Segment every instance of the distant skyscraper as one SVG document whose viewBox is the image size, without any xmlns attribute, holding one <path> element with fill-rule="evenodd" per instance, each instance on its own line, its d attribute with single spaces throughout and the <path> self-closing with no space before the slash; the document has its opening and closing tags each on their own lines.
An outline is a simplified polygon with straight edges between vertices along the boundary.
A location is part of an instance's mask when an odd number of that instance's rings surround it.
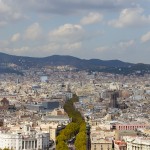
<svg viewBox="0 0 150 150">
<path fill-rule="evenodd" d="M 115 91 L 111 94 L 110 105 L 110 107 L 113 108 L 118 108 L 117 98 L 119 97 L 119 93 Z"/>
</svg>

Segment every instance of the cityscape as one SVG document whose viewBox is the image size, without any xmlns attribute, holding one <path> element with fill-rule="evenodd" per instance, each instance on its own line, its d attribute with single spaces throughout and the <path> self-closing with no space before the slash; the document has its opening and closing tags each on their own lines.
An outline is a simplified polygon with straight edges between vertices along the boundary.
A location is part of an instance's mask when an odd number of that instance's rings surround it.
<svg viewBox="0 0 150 150">
<path fill-rule="evenodd" d="M 150 0 L 45 0 L 0 0 L 0 150 L 150 150 Z"/>
<path fill-rule="evenodd" d="M 128 75 L 129 76 L 98 72 L 76 71 L 74 67 L 66 66 L 59 66 L 57 67 L 53 67 L 37 69 L 35 68 L 30 70 L 24 71 L 24 75 L 10 74 L 0 74 L 0 100 L 0 121 L 0 149 L 25 150 L 49 150 L 54 149 L 63 150 L 67 149 L 88 150 L 133 150 L 137 149 L 142 150 L 150 150 L 150 81 L 149 83 L 150 75 L 146 73 L 144 76 Z"/>
</svg>

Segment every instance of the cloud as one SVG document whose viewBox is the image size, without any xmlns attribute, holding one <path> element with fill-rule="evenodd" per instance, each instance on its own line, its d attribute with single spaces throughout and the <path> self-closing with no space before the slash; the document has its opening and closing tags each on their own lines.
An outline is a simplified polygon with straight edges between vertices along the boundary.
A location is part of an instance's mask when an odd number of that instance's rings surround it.
<svg viewBox="0 0 150 150">
<path fill-rule="evenodd" d="M 7 23 L 6 21 L 5 21 L 0 21 L 0 27 L 2 27 L 8 24 Z"/>
<path fill-rule="evenodd" d="M 41 38 L 42 34 L 42 29 L 39 24 L 40 23 L 34 23 L 28 27 L 25 32 L 24 37 L 25 39 L 30 40 L 36 40 Z"/>
<path fill-rule="evenodd" d="M 97 10 L 97 11 L 102 10 L 106 10 L 110 11 L 115 9 L 116 10 L 120 10 L 120 9 L 125 7 L 129 7 L 135 2 L 140 1 L 138 0 L 99 0 L 43 0 L 41 3 L 41 0 L 28 0 L 22 1 L 18 0 L 4 0 L 9 2 L 11 1 L 11 4 L 17 6 L 25 11 L 26 9 L 31 12 L 35 11 L 40 13 L 49 14 L 57 14 L 61 15 L 80 14 L 80 12 L 86 12 L 90 10 L 90 11 Z"/>
<path fill-rule="evenodd" d="M 82 44 L 81 42 L 77 43 L 79 42 L 75 43 L 61 43 L 51 42 L 45 45 L 41 45 L 35 48 L 40 52 L 41 50 L 42 52 L 42 54 L 41 54 L 37 52 L 37 56 L 38 54 L 39 56 L 42 55 L 44 56 L 52 54 L 69 54 L 81 48 Z"/>
<path fill-rule="evenodd" d="M 9 45 L 7 48 L 5 44 L 5 48 L 4 46 L 3 51 L 4 52 L 11 54 L 25 56 L 30 56 L 43 57 L 52 55 L 56 54 L 63 55 L 74 55 L 74 52 L 78 51 L 81 48 L 82 44 L 82 43 L 78 42 L 80 43 L 68 43 L 64 44 L 52 42 L 44 45 L 34 46 L 35 47 L 24 45 L 25 46 L 15 47 L 10 47 Z M 2 47 L 3 46 L 0 46 L 1 49 Z M 1 45 L 1 40 L 0 43 Z M 8 43 L 4 43 L 6 44 Z"/>
<path fill-rule="evenodd" d="M 150 16 L 147 16 L 143 14 L 144 10 L 142 8 L 138 7 L 136 8 L 130 8 L 124 9 L 122 10 L 118 19 L 109 21 L 109 25 L 110 25 L 117 28 L 132 27 L 139 27 L 143 26 L 148 25 L 150 24 Z"/>
<path fill-rule="evenodd" d="M 65 24 L 51 31 L 50 30 L 49 37 L 50 39 L 45 41 L 45 43 L 42 43 L 41 40 L 42 30 L 39 24 L 40 23 L 32 23 L 24 32 L 18 33 L 16 33 L 11 36 L 11 38 L 6 41 L 0 41 L 0 48 L 3 48 L 4 51 L 8 53 L 12 53 L 16 55 L 33 56 L 45 56 L 57 53 L 58 54 L 73 54 L 73 52 L 79 50 L 82 46 L 81 36 L 82 36 L 84 30 L 83 30 L 82 26 L 78 25 L 70 24 Z M 25 42 L 23 41 L 25 40 L 29 40 L 29 42 L 32 40 L 35 40 L 36 44 L 36 46 L 31 44 L 31 43 Z M 18 42 L 18 47 L 15 45 L 11 46 L 11 42 Z M 37 39 L 40 39 L 40 42 L 37 42 Z M 46 37 L 49 35 L 43 35 Z"/>
<path fill-rule="evenodd" d="M 0 0 L 0 25 L 3 26 L 9 23 L 18 21 L 23 19 L 32 18 L 33 15 L 40 16 L 45 15 L 49 16 L 54 14 L 63 15 L 70 15 L 75 14 L 81 15 L 81 13 L 87 14 L 87 12 L 92 11 L 104 11 L 102 10 L 112 11 L 110 12 L 118 10 L 117 11 L 126 7 L 131 7 L 135 1 L 135 4 L 141 0 L 106 0 L 108 1 L 104 0 L 75 0 L 77 1 L 71 0 L 43 0 L 41 3 L 41 0 L 27 0 L 23 1 L 17 0 Z"/>
<path fill-rule="evenodd" d="M 0 0 L 0 11 L 1 15 L 3 13 L 8 13 L 11 9 L 3 0 Z"/>
<path fill-rule="evenodd" d="M 24 47 L 17 48 L 13 48 L 13 52 L 17 55 L 25 55 L 30 52 L 30 47 L 26 46 L 22 46 Z"/>
<path fill-rule="evenodd" d="M 26 17 L 15 7 L 13 7 L 10 5 L 8 0 L 0 0 L 0 26 L 4 26 L 8 24 L 9 23 L 18 21 L 23 19 Z"/>
<path fill-rule="evenodd" d="M 56 29 L 53 29 L 55 30 L 49 32 L 49 37 L 51 41 L 64 42 L 66 43 L 71 42 L 75 43 L 80 41 L 83 40 L 85 32 L 81 25 L 73 24 L 65 24 L 61 26 Z"/>
<path fill-rule="evenodd" d="M 82 43 L 81 42 L 77 42 L 75 43 L 68 43 L 63 46 L 64 49 L 67 50 L 75 50 L 81 48 Z"/>
<path fill-rule="evenodd" d="M 20 40 L 21 36 L 20 33 L 17 33 L 12 36 L 10 41 L 12 42 L 16 42 Z"/>
<path fill-rule="evenodd" d="M 148 32 L 141 37 L 141 41 L 144 43 L 150 41 L 150 32 Z"/>
<path fill-rule="evenodd" d="M 114 45 L 114 44 L 110 46 L 101 46 L 96 48 L 95 51 L 101 53 L 109 53 L 110 51 L 110 54 L 113 50 L 115 53 L 121 53 L 129 49 L 135 45 L 135 40 L 131 40 L 127 41 L 122 41 Z"/>
<path fill-rule="evenodd" d="M 49 33 L 49 37 L 50 41 L 56 41 L 69 43 L 67 42 L 74 42 L 74 43 L 92 39 L 100 36 L 103 35 L 103 31 L 93 31 L 91 32 L 84 29 L 82 25 L 74 24 L 66 24 L 62 25 L 55 29 L 50 31 Z"/>
<path fill-rule="evenodd" d="M 82 19 L 80 22 L 82 22 L 80 23 L 84 25 L 91 24 L 92 24 L 102 21 L 103 17 L 103 15 L 99 13 L 94 13 L 92 12 L 87 15 L 89 16 L 86 16 L 83 18 Z"/>
<path fill-rule="evenodd" d="M 134 40 L 130 40 L 128 41 L 124 41 L 119 43 L 118 46 L 121 48 L 125 48 L 125 49 L 134 45 L 135 43 L 135 41 Z"/>
<path fill-rule="evenodd" d="M 110 48 L 107 46 L 99 46 L 101 47 L 97 47 L 95 50 L 98 52 L 104 52 L 109 50 Z"/>
<path fill-rule="evenodd" d="M 85 36 L 85 32 L 82 26 L 77 24 L 65 24 L 63 25 L 62 25 L 55 29 L 49 32 L 49 43 L 53 43 L 53 45 L 57 45 L 57 47 L 55 46 L 56 53 L 59 49 L 60 53 L 65 53 L 63 52 L 70 53 L 79 49 L 82 47 L 82 41 L 83 41 Z M 49 50 L 49 45 L 50 44 L 46 45 L 48 48 Z M 60 50 L 61 48 L 61 52 Z"/>
<path fill-rule="evenodd" d="M 65 25 L 58 27 L 60 28 L 53 30 L 55 31 L 50 32 L 50 35 L 61 37 L 66 37 L 73 36 L 81 32 L 79 31 L 82 31 L 82 26 L 78 25 L 68 24 L 63 24 Z"/>
<path fill-rule="evenodd" d="M 8 46 L 9 45 L 9 41 L 5 40 L 0 40 L 0 48 L 3 48 Z"/>
<path fill-rule="evenodd" d="M 34 23 L 27 27 L 27 28 L 24 32 L 20 33 L 16 33 L 13 35 L 11 37 L 8 41 L 12 42 L 16 42 L 20 40 L 21 39 L 22 41 L 18 43 L 19 47 L 16 47 L 14 44 L 12 48 L 10 45 L 10 44 L 5 46 L 8 48 L 4 48 L 5 51 L 9 53 L 12 53 L 16 55 L 33 56 L 45 56 L 55 54 L 73 54 L 73 52 L 79 50 L 82 46 L 82 41 L 80 41 L 82 36 L 84 32 L 82 26 L 75 24 L 65 24 L 51 31 L 45 35 L 43 36 L 42 30 L 39 24 L 40 23 Z M 49 37 L 49 39 L 50 40 L 46 40 L 44 43 L 40 41 L 44 39 L 40 37 Z M 34 39 L 36 43 L 37 44 L 31 44 Z M 29 40 L 29 43 L 25 41 L 23 44 L 24 39 L 25 40 Z M 40 39 L 38 42 L 36 41 L 39 39 Z"/>
</svg>

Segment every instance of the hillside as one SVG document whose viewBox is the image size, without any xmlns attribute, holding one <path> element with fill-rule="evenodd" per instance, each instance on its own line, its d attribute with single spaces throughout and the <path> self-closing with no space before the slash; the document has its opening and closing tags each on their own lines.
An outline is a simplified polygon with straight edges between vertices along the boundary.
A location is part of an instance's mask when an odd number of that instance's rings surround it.
<svg viewBox="0 0 150 150">
<path fill-rule="evenodd" d="M 18 67 L 16 68 L 28 69 L 33 67 L 36 68 L 48 66 L 54 66 L 67 65 L 75 67 L 80 70 L 96 71 L 105 72 L 115 73 L 119 74 L 123 74 L 142 73 L 149 73 L 150 69 L 150 65 L 142 64 L 134 64 L 125 62 L 118 60 L 107 60 L 91 59 L 89 60 L 85 59 L 81 59 L 71 56 L 65 56 L 55 55 L 47 57 L 40 58 L 32 57 L 19 56 L 9 55 L 4 53 L 0 53 L 0 71 L 1 69 L 0 73 L 6 72 L 15 72 L 19 70 L 14 70 L 14 68 L 10 68 L 9 65 L 12 64 L 16 66 Z M 10 71 L 5 71 L 7 70 L 12 70 Z"/>
<path fill-rule="evenodd" d="M 126 67 L 130 65 L 130 63 L 123 62 L 118 60 L 111 60 L 105 61 L 97 59 L 92 59 L 88 60 L 84 59 L 80 59 L 72 56 L 65 56 L 55 55 L 47 57 L 40 58 L 30 57 L 17 56 L 5 54 L 6 53 L 0 53 L 0 64 L 6 64 L 11 63 L 15 64 L 19 66 L 26 66 L 30 67 L 52 65 L 52 66 L 67 65 L 73 66 L 79 68 L 79 69 L 82 68 L 82 69 L 102 66 L 111 67 Z"/>
</svg>

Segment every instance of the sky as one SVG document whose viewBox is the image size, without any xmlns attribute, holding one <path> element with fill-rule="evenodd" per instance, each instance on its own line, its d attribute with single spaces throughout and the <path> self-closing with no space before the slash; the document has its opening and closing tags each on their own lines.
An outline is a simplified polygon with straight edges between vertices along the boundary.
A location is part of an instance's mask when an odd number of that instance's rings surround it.
<svg viewBox="0 0 150 150">
<path fill-rule="evenodd" d="M 150 0 L 79 0 L 0 0 L 0 52 L 16 55 L 36 57 L 42 57 L 54 55 L 69 55 L 85 59 L 90 59 L 94 58 L 98 59 L 107 60 L 118 59 L 126 62 L 139 63 L 146 63 L 150 64 Z"/>
</svg>

